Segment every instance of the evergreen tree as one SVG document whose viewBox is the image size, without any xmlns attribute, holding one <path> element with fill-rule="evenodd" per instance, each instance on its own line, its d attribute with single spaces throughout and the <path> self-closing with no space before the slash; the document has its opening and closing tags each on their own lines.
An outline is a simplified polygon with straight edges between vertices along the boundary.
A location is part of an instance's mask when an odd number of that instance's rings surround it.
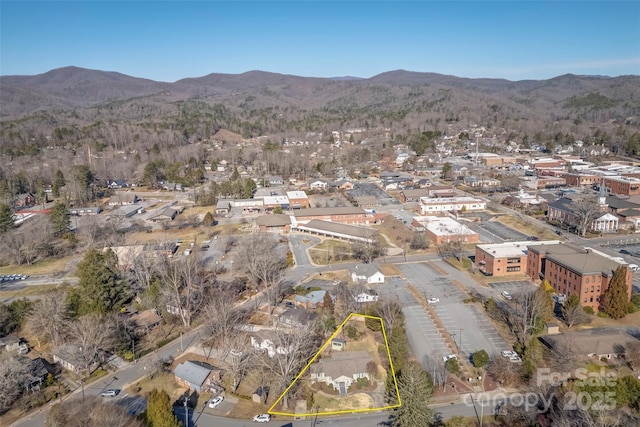
<svg viewBox="0 0 640 427">
<path fill-rule="evenodd" d="M 473 365 L 478 368 L 481 368 L 489 364 L 490 359 L 488 353 L 483 349 L 473 353 L 472 358 Z"/>
<path fill-rule="evenodd" d="M 127 297 L 126 283 L 122 279 L 117 269 L 117 258 L 113 251 L 109 250 L 105 252 L 94 249 L 90 249 L 85 255 L 82 261 L 78 264 L 77 273 L 79 280 L 78 286 L 80 298 L 80 303 L 77 314 L 99 313 L 103 314 L 112 312 L 120 307 Z"/>
<path fill-rule="evenodd" d="M 398 386 L 403 405 L 395 409 L 392 418 L 391 427 L 406 427 L 429 426 L 433 418 L 433 414 L 428 405 L 433 393 L 433 383 L 428 373 L 424 371 L 418 363 L 414 362 L 408 362 L 398 376 Z"/>
<path fill-rule="evenodd" d="M 323 299 L 323 308 L 326 313 L 334 314 L 334 303 L 332 298 L 329 292 L 326 292 Z"/>
<path fill-rule="evenodd" d="M 173 412 L 173 410 L 168 393 L 163 390 L 159 390 L 154 388 L 149 396 L 147 405 L 146 418 L 147 422 L 150 427 L 178 427 L 182 426 Z"/>
<path fill-rule="evenodd" d="M 204 217 L 203 221 L 203 225 L 208 226 L 210 226 L 214 225 L 215 221 L 213 214 L 211 212 L 207 212 Z"/>
<path fill-rule="evenodd" d="M 628 288 L 626 281 L 626 268 L 621 266 L 616 270 L 606 291 L 605 292 L 602 304 L 602 311 L 608 315 L 613 319 L 620 319 L 626 316 L 629 300 Z"/>
<path fill-rule="evenodd" d="M 60 195 L 60 189 L 65 186 L 65 179 L 63 174 L 61 170 L 58 169 L 55 174 L 54 180 L 52 186 L 52 192 L 54 197 L 59 197 Z"/>
<path fill-rule="evenodd" d="M 65 235 L 69 230 L 70 226 L 70 215 L 67 207 L 64 203 L 56 202 L 50 212 L 49 217 L 51 223 L 53 227 L 54 233 L 57 237 L 61 237 Z"/>
<path fill-rule="evenodd" d="M 5 204 L 0 204 L 0 235 L 14 228 L 14 214 L 10 206 Z"/>
</svg>

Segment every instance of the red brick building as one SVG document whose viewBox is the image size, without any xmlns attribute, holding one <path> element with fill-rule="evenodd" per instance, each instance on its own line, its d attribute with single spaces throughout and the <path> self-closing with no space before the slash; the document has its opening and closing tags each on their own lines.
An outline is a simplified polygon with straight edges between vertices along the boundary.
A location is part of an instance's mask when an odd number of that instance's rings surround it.
<svg viewBox="0 0 640 427">
<path fill-rule="evenodd" d="M 615 176 L 617 177 L 604 177 L 604 184 L 605 186 L 611 194 L 629 195 L 640 195 L 640 179 L 631 177 Z"/>
<path fill-rule="evenodd" d="M 631 298 L 632 282 L 632 273 L 627 264 L 621 264 L 605 254 L 590 249 L 564 244 L 548 244 L 546 245 L 530 245 L 528 249 L 526 270 L 527 274 L 534 279 L 548 280 L 556 293 L 567 295 L 575 294 L 579 296 L 581 305 L 590 307 L 597 311 L 599 310 L 603 297 L 614 274 L 619 267 L 624 266 L 628 297 Z"/>
<path fill-rule="evenodd" d="M 528 246 L 533 242 L 527 241 L 519 242 L 508 242 L 496 244 L 486 244 L 476 245 L 475 254 L 475 264 L 477 268 L 487 276 L 497 276 L 524 275 L 527 271 L 527 260 Z M 558 244 L 560 241 L 551 241 L 547 242 L 536 242 L 535 245 L 546 244 Z"/>
<path fill-rule="evenodd" d="M 586 174 L 567 173 L 563 175 L 567 185 L 571 186 L 580 187 L 586 186 L 590 187 L 599 184 L 601 181 L 601 177 L 596 175 Z"/>
<path fill-rule="evenodd" d="M 374 217 L 361 208 L 357 207 L 337 207 L 333 208 L 315 208 L 303 209 L 294 211 L 294 216 L 297 223 L 307 223 L 313 219 L 348 224 L 358 224 L 363 225 L 372 224 L 376 221 Z"/>
</svg>

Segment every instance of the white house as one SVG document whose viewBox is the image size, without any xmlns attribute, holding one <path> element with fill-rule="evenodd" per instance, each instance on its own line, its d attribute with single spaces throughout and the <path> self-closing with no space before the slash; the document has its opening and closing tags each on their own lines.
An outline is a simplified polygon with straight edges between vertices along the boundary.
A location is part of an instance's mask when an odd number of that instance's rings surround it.
<svg viewBox="0 0 640 427">
<path fill-rule="evenodd" d="M 385 279 L 384 275 L 375 265 L 369 264 L 357 264 L 351 272 L 351 277 L 353 282 L 365 282 L 368 284 L 384 283 Z"/>
<path fill-rule="evenodd" d="M 273 357 L 277 354 L 282 354 L 280 355 L 288 354 L 292 348 L 281 345 L 274 344 L 274 339 L 272 334 L 268 331 L 260 331 L 250 334 L 251 344 L 256 351 L 266 352 L 269 356 L 269 357 Z"/>
<path fill-rule="evenodd" d="M 309 188 L 312 190 L 326 190 L 328 183 L 324 181 L 319 180 L 315 180 L 317 181 L 314 181 L 309 184 Z"/>
<path fill-rule="evenodd" d="M 378 293 L 374 290 L 369 289 L 359 294 L 354 296 L 355 301 L 358 303 L 376 302 L 379 298 Z"/>
</svg>

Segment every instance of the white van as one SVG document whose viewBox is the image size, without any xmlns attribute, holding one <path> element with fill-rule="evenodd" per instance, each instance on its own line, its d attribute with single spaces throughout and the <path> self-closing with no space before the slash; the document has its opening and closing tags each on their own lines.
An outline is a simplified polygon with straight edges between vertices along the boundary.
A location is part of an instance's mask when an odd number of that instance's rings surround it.
<svg viewBox="0 0 640 427">
<path fill-rule="evenodd" d="M 631 271 L 635 272 L 640 270 L 640 266 L 639 266 L 636 264 L 630 264 L 629 267 Z"/>
</svg>

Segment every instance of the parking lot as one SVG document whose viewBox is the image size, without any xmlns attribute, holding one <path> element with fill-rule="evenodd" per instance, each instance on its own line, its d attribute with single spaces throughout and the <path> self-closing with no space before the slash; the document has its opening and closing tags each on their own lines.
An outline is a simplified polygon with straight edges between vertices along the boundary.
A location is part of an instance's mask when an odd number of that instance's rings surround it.
<svg viewBox="0 0 640 427">
<path fill-rule="evenodd" d="M 455 341 L 461 353 L 466 357 L 470 356 L 473 352 L 483 349 L 490 354 L 498 354 L 509 347 L 497 332 L 484 313 L 472 305 L 463 303 L 467 295 L 462 291 L 446 276 L 442 276 L 426 264 L 417 263 L 415 264 L 406 264 L 398 266 L 401 272 L 414 287 L 428 299 L 434 297 L 440 301 L 432 305 L 435 312 L 449 334 Z"/>
<path fill-rule="evenodd" d="M 511 240 L 512 241 L 518 241 L 527 240 L 529 236 L 525 234 L 511 228 L 497 221 L 491 221 L 487 222 L 482 222 L 477 225 L 492 234 L 505 241 Z"/>
<path fill-rule="evenodd" d="M 385 192 L 374 183 L 354 183 L 354 187 L 353 190 L 348 190 L 347 194 L 350 198 L 354 198 L 366 196 L 373 196 L 377 198 L 381 205 L 389 205 L 393 204 L 395 199 Z"/>
</svg>

